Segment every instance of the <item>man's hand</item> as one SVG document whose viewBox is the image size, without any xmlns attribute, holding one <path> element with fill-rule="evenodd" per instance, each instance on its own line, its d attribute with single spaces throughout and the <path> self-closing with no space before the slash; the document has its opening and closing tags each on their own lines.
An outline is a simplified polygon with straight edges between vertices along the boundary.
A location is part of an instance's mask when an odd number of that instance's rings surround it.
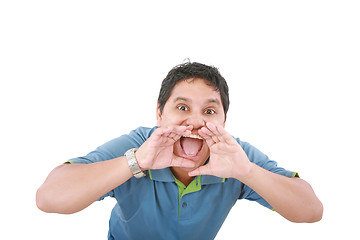
<svg viewBox="0 0 360 240">
<path fill-rule="evenodd" d="M 173 153 L 173 149 L 174 143 L 178 140 L 183 136 L 187 136 L 191 134 L 192 126 L 184 127 L 186 126 L 176 126 L 170 127 L 160 128 L 156 129 L 149 139 L 141 146 L 135 154 L 139 165 L 142 170 L 153 169 L 161 169 L 173 166 L 191 168 L 195 166 L 195 164 L 193 161 L 176 156 Z"/>
<path fill-rule="evenodd" d="M 211 123 L 207 123 L 206 127 L 202 127 L 198 132 L 200 136 L 204 138 L 210 150 L 210 159 L 207 164 L 189 172 L 189 176 L 204 175 L 213 175 L 218 177 L 227 178 L 231 177 L 239 179 L 239 177 L 245 176 L 249 173 L 251 166 L 250 162 L 246 154 L 242 148 L 234 138 L 220 125 L 216 126 Z"/>
<path fill-rule="evenodd" d="M 224 130 L 223 126 L 216 126 L 210 122 L 197 133 L 205 139 L 210 149 L 210 159 L 207 164 L 189 172 L 189 176 L 202 175 L 212 175 L 224 178 L 236 178 L 254 190 L 268 202 L 274 209 L 277 212 L 287 219 L 294 222 L 315 222 L 320 220 L 322 216 L 323 208 L 322 204 L 316 196 L 310 185 L 300 178 L 288 178 L 266 170 L 250 162 L 246 154 L 242 148 L 232 136 Z"/>
</svg>

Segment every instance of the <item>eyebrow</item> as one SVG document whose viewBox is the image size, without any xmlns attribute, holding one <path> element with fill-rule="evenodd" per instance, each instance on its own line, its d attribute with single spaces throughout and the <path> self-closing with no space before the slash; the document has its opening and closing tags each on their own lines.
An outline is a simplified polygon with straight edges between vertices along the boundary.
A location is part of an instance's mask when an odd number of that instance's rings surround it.
<svg viewBox="0 0 360 240">
<path fill-rule="evenodd" d="M 192 101 L 191 99 L 184 97 L 178 97 L 174 99 L 174 102 L 182 101 L 191 103 Z M 221 105 L 219 100 L 215 98 L 211 98 L 207 100 L 206 103 L 214 103 L 218 105 Z"/>
</svg>

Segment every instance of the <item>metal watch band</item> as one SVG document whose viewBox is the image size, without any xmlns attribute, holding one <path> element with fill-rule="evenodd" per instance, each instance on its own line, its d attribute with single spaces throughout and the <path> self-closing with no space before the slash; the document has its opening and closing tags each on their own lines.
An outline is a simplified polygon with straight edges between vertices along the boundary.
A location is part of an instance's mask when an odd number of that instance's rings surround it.
<svg viewBox="0 0 360 240">
<path fill-rule="evenodd" d="M 129 166 L 133 174 L 136 178 L 140 178 L 146 176 L 146 174 L 141 170 L 135 157 L 135 153 L 137 150 L 137 148 L 133 148 L 128 150 L 125 152 L 125 155 L 127 159 Z"/>
</svg>

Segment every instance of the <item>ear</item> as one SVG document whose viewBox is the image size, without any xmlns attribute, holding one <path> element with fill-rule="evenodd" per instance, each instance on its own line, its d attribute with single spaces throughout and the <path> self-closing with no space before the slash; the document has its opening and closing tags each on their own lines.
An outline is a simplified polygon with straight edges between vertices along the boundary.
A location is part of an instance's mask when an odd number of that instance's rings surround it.
<svg viewBox="0 0 360 240">
<path fill-rule="evenodd" d="M 157 122 L 157 126 L 160 127 L 161 127 L 162 115 L 160 111 L 159 105 L 161 104 L 157 103 L 156 114 Z"/>
</svg>

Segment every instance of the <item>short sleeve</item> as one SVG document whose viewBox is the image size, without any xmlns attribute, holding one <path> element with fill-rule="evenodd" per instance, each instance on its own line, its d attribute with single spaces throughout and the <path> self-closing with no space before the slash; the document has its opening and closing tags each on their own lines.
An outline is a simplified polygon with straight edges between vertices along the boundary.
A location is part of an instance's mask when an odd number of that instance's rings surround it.
<svg viewBox="0 0 360 240">
<path fill-rule="evenodd" d="M 270 160 L 267 155 L 266 155 L 259 150 L 253 146 L 246 142 L 242 142 L 238 139 L 236 139 L 242 147 L 247 155 L 250 161 L 263 168 L 274 173 L 288 177 L 299 177 L 297 172 L 290 171 L 278 166 L 276 161 Z M 246 185 L 244 185 L 240 195 L 238 199 L 246 199 L 251 201 L 255 201 L 264 206 L 270 209 L 273 209 L 271 205 L 252 189 Z"/>
<path fill-rule="evenodd" d="M 128 149 L 135 148 L 139 148 L 151 135 L 156 128 L 157 127 L 151 128 L 140 127 L 127 134 L 123 135 L 108 142 L 98 147 L 85 156 L 70 159 L 65 163 L 78 164 L 89 164 L 108 160 L 123 156 Z M 108 193 L 100 198 L 99 200 L 103 200 L 105 197 L 109 196 L 114 197 L 114 192 L 113 190 Z"/>
</svg>

